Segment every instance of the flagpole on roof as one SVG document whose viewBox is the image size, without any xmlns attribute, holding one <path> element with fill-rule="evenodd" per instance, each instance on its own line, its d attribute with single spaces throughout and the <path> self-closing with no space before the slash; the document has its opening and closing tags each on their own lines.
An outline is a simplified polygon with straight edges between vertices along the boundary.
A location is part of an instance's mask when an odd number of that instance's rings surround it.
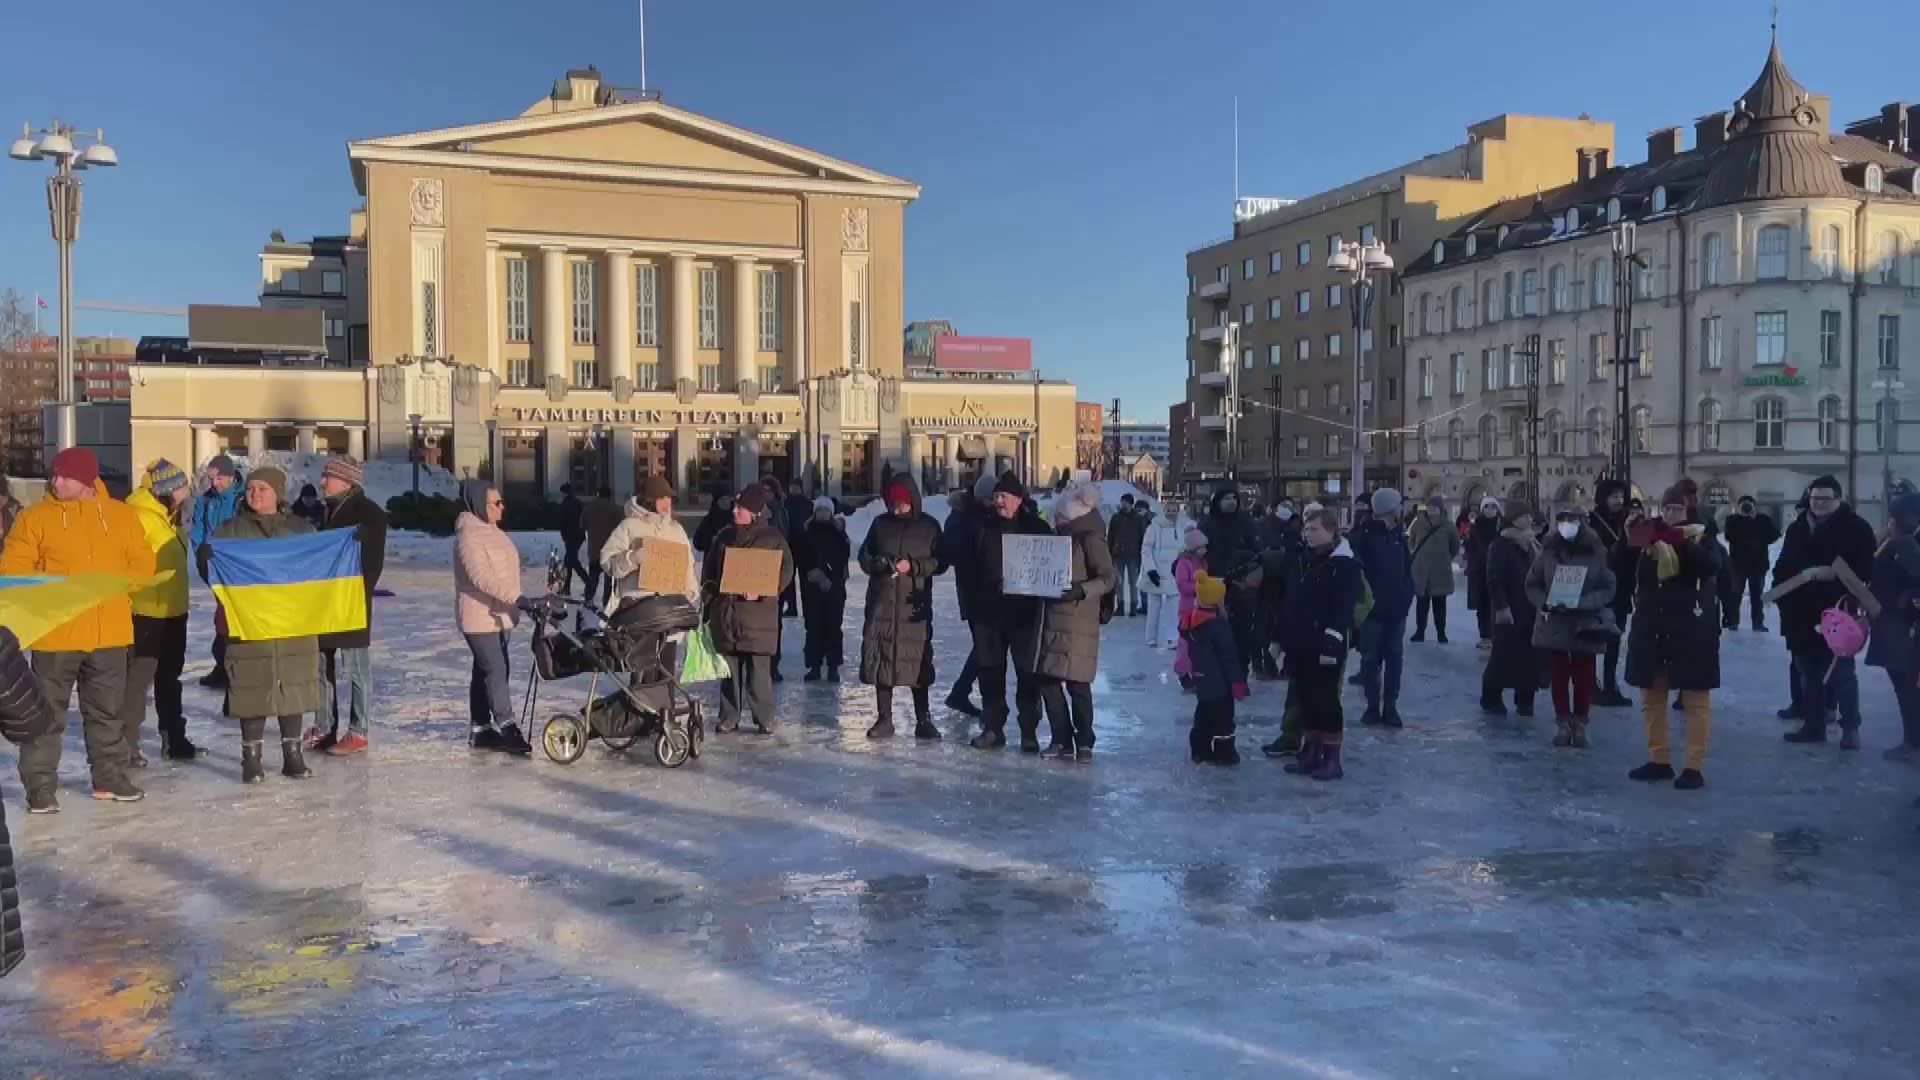
<svg viewBox="0 0 1920 1080">
<path fill-rule="evenodd" d="M 643 93 L 647 88 L 646 53 L 645 0 L 639 0 L 640 34 L 639 38 L 640 52 L 640 89 Z"/>
</svg>

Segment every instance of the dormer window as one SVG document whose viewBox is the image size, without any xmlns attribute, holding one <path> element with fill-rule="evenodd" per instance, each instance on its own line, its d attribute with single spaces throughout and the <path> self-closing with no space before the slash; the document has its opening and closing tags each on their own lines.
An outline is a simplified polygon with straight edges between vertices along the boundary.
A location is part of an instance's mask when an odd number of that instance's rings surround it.
<svg viewBox="0 0 1920 1080">
<path fill-rule="evenodd" d="M 1910 170 L 1909 177 L 1909 187 L 1912 194 L 1920 195 L 1920 169 Z"/>
<path fill-rule="evenodd" d="M 1573 207 L 1568 209 L 1565 214 L 1565 230 L 1570 233 L 1577 231 L 1579 227 L 1579 212 L 1577 207 Z"/>
<path fill-rule="evenodd" d="M 1665 211 L 1667 207 L 1667 190 L 1665 185 L 1655 187 L 1652 197 L 1652 208 L 1654 213 L 1660 213 Z"/>
<path fill-rule="evenodd" d="M 1883 171 L 1878 164 L 1869 164 L 1866 168 L 1864 176 L 1864 188 L 1871 193 L 1881 193 L 1883 189 Z"/>
<path fill-rule="evenodd" d="M 1497 247 L 1504 247 L 1508 238 L 1510 232 L 1510 228 L 1503 224 L 1499 229 L 1497 235 Z"/>
<path fill-rule="evenodd" d="M 1436 240 L 1434 244 L 1432 259 L 1435 264 L 1439 264 L 1444 261 L 1445 247 L 1444 241 L 1440 240 Z"/>
<path fill-rule="evenodd" d="M 1620 201 L 1617 197 L 1608 199 L 1606 208 L 1608 224 L 1616 223 L 1620 220 L 1621 212 L 1621 206 Z"/>
<path fill-rule="evenodd" d="M 1477 234 L 1470 233 L 1467 238 L 1466 243 L 1466 253 L 1469 258 L 1477 255 Z"/>
</svg>

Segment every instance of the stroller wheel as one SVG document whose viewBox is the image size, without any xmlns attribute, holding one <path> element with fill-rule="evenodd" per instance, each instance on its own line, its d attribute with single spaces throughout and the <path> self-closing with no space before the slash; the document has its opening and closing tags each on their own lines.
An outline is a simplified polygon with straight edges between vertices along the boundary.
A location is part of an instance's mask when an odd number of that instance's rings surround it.
<svg viewBox="0 0 1920 1080">
<path fill-rule="evenodd" d="M 670 724 L 656 737 L 655 744 L 656 757 L 661 765 L 668 768 L 676 768 L 685 763 L 692 756 L 692 740 L 688 729 L 681 725 Z"/>
<path fill-rule="evenodd" d="M 571 764 L 578 761 L 586 751 L 589 735 L 586 725 L 580 717 L 568 714 L 556 714 L 549 719 L 543 730 L 542 743 L 546 755 L 553 761 L 560 764 Z"/>
<path fill-rule="evenodd" d="M 697 758 L 701 756 L 703 749 L 705 730 L 699 703 L 695 702 L 691 705 L 687 728 L 690 739 L 690 753 L 692 757 Z"/>
</svg>

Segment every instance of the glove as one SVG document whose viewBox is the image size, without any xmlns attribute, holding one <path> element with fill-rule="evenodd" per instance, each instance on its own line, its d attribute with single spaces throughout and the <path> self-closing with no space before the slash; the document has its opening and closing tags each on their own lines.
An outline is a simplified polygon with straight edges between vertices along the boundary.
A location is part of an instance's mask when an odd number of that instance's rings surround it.
<svg viewBox="0 0 1920 1080">
<path fill-rule="evenodd" d="M 1160 574 L 1157 570 L 1150 570 L 1145 574 L 1151 586 L 1158 588 L 1162 585 Z"/>
<path fill-rule="evenodd" d="M 1510 608 L 1503 607 L 1496 611 L 1494 618 L 1496 625 L 1508 626 L 1513 625 L 1515 620 Z"/>
<path fill-rule="evenodd" d="M 1074 584 L 1064 591 L 1059 598 L 1062 601 L 1077 601 L 1085 599 L 1086 595 L 1084 588 L 1078 584 Z"/>
<path fill-rule="evenodd" d="M 1246 682 L 1237 682 L 1232 685 L 1232 694 L 1233 700 L 1238 701 L 1247 699 L 1250 695 L 1250 691 Z"/>
</svg>

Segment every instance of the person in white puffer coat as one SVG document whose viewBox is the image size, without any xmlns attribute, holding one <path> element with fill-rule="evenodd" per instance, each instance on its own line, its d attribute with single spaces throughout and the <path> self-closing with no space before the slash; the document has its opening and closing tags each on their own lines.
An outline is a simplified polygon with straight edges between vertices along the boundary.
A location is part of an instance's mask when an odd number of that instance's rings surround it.
<svg viewBox="0 0 1920 1080">
<path fill-rule="evenodd" d="M 1178 643 L 1178 613 L 1179 601 L 1174 573 L 1174 564 L 1184 550 L 1183 535 L 1188 523 L 1182 520 L 1177 502 L 1170 499 L 1162 501 L 1160 511 L 1149 526 L 1142 546 L 1140 589 L 1147 597 L 1146 639 L 1151 648 L 1176 648 Z"/>
</svg>

